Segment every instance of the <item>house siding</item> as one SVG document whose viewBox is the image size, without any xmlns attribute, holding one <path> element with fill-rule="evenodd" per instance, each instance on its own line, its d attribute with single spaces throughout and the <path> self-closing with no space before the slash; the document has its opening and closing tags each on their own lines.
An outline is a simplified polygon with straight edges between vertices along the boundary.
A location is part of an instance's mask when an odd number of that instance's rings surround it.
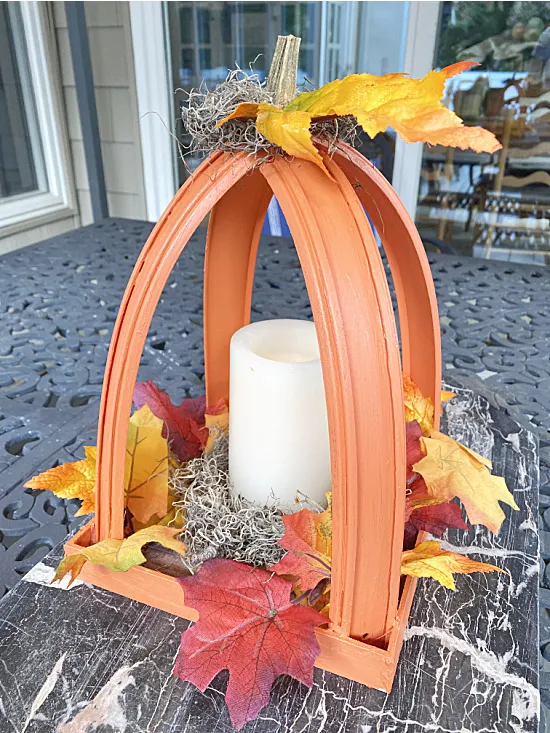
<svg viewBox="0 0 550 733">
<path fill-rule="evenodd" d="M 128 2 L 85 2 L 86 17 L 92 64 L 106 187 L 110 215 L 131 218 L 145 218 L 146 211 L 136 88 Z M 69 134 L 80 220 L 82 225 L 90 223 L 92 219 L 88 179 L 65 12 L 63 3 L 52 3 L 62 83 Z"/>
<path fill-rule="evenodd" d="M 95 92 L 108 202 L 110 215 L 138 219 L 146 217 L 146 210 L 137 99 L 129 9 L 129 2 L 85 2 L 85 9 L 93 71 Z M 51 2 L 50 9 L 53 26 L 52 31 L 57 51 L 57 60 L 69 140 L 74 183 L 75 213 L 35 226 L 28 222 L 21 226 L 21 230 L 0 238 L 0 254 L 21 248 L 92 222 L 92 212 L 86 164 L 64 5 L 60 2 Z"/>
</svg>

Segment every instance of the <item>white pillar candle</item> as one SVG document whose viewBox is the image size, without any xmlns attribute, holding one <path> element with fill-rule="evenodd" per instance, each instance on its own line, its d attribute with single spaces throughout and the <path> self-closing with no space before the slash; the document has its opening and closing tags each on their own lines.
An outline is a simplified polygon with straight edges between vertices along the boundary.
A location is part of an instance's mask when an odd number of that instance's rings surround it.
<svg viewBox="0 0 550 733">
<path fill-rule="evenodd" d="M 291 511 L 300 508 L 296 503 L 298 491 L 321 504 L 325 503 L 325 493 L 331 489 L 330 454 L 326 403 L 317 337 L 314 324 L 308 321 L 281 319 L 253 323 L 237 331 L 232 337 L 230 349 L 229 460 L 230 477 L 235 492 L 261 505 L 276 498 L 284 510 Z"/>
</svg>

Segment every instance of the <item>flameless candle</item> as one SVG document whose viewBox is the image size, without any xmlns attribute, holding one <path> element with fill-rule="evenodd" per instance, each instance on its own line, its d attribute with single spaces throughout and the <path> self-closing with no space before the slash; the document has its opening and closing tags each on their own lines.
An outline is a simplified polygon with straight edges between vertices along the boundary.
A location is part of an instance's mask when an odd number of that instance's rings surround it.
<svg viewBox="0 0 550 733">
<path fill-rule="evenodd" d="M 285 510 L 297 509 L 297 491 L 321 504 L 325 502 L 325 493 L 331 489 L 330 457 L 327 412 L 318 343 L 314 324 L 308 321 L 282 319 L 257 322 L 242 328 L 232 336 L 230 349 L 229 464 L 230 476 L 235 492 L 259 504 L 263 504 L 275 498 Z"/>
</svg>

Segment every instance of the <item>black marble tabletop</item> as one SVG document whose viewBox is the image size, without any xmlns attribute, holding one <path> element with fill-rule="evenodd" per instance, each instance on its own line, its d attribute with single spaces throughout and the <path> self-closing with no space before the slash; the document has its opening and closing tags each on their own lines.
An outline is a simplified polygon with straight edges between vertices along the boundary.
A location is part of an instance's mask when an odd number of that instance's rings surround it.
<svg viewBox="0 0 550 733">
<path fill-rule="evenodd" d="M 270 705 L 244 729 L 245 733 L 368 733 L 372 731 L 407 733 L 430 731 L 437 733 L 527 733 L 537 730 L 539 700 L 537 666 L 537 612 L 538 541 L 537 528 L 538 448 L 536 438 L 501 411 L 466 389 L 447 407 L 446 432 L 493 460 L 495 471 L 504 476 L 521 510 L 513 513 L 505 506 L 507 518 L 497 538 L 481 527 L 449 533 L 442 546 L 503 567 L 509 574 L 458 576 L 455 593 L 429 580 L 420 580 L 394 685 L 389 695 L 317 669 L 312 689 L 281 676 L 274 686 Z M 229 733 L 232 729 L 223 698 L 227 674 L 221 672 L 204 694 L 171 675 L 181 633 L 189 622 L 77 581 L 70 590 L 48 585 L 62 553 L 58 548 L 37 565 L 0 601 L 0 733 Z"/>
<path fill-rule="evenodd" d="M 83 445 L 95 443 L 98 402 L 109 340 L 124 286 L 152 225 L 146 222 L 111 219 L 0 257 L 0 568 L 0 597 L 80 523 L 73 518 L 79 504 L 60 500 L 50 494 L 22 489 L 24 481 L 55 464 L 83 458 Z M 475 392 L 491 394 L 506 413 L 538 436 L 540 448 L 540 534 L 542 539 L 540 645 L 541 692 L 543 701 L 550 703 L 550 442 L 548 438 L 550 401 L 550 268 L 430 254 L 442 325 L 444 366 L 445 374 L 476 381 Z M 202 263 L 205 234 L 201 229 L 181 257 L 164 292 L 149 334 L 140 367 L 140 379 L 153 379 L 169 390 L 174 400 L 203 391 L 202 320 Z M 264 238 L 260 247 L 253 301 L 253 318 L 286 317 L 312 317 L 296 254 L 289 239 Z"/>
</svg>

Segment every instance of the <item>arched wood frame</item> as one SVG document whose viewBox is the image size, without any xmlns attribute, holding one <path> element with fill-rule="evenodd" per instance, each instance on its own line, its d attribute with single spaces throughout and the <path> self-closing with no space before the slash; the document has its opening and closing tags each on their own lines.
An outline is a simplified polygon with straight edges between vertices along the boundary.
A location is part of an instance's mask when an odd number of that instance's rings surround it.
<svg viewBox="0 0 550 733">
<path fill-rule="evenodd" d="M 389 264 L 397 298 L 400 324 L 403 372 L 412 377 L 424 394 L 431 397 L 434 403 L 436 428 L 439 428 L 441 405 L 441 346 L 439 318 L 435 290 L 428 261 L 422 241 L 414 223 L 394 189 L 379 170 L 359 152 L 347 144 L 340 143 L 334 158 L 352 185 L 361 203 L 367 211 L 382 241 Z"/>
<path fill-rule="evenodd" d="M 374 222 L 373 204 L 387 227 L 387 217 L 401 220 L 401 241 L 394 241 L 393 228 L 386 245 L 398 294 L 402 332 L 405 326 L 411 337 L 403 336 L 404 358 L 423 390 L 437 400 L 440 374 L 437 314 L 431 280 L 426 280 L 426 258 L 413 225 L 391 198 L 389 184 L 343 148 L 337 162 L 326 160 L 336 182 L 330 182 L 318 168 L 302 161 L 277 159 L 250 174 L 254 161 L 247 155 L 213 155 L 182 188 L 153 231 L 138 260 L 122 303 L 113 335 L 105 377 L 99 426 L 96 522 L 99 539 L 123 536 L 125 450 L 133 387 L 150 322 L 164 286 L 179 255 L 204 216 L 213 208 L 209 230 L 205 277 L 205 365 L 209 402 L 228 394 L 228 341 L 235 330 L 249 321 L 253 273 L 260 230 L 271 193 L 275 193 L 288 220 L 304 272 L 319 335 L 329 417 L 332 450 L 334 533 L 331 615 L 336 632 L 383 646 L 396 618 L 404 512 L 405 448 L 401 377 L 396 331 L 388 288 L 379 253 L 358 197 L 343 171 L 353 179 L 360 177 L 364 204 Z M 424 356 L 416 345 L 415 332 L 426 331 Z M 420 310 L 429 321 L 414 325 L 414 319 Z M 428 355 L 434 354 L 433 365 L 422 366 Z M 417 282 L 409 286 L 405 271 Z"/>
</svg>

